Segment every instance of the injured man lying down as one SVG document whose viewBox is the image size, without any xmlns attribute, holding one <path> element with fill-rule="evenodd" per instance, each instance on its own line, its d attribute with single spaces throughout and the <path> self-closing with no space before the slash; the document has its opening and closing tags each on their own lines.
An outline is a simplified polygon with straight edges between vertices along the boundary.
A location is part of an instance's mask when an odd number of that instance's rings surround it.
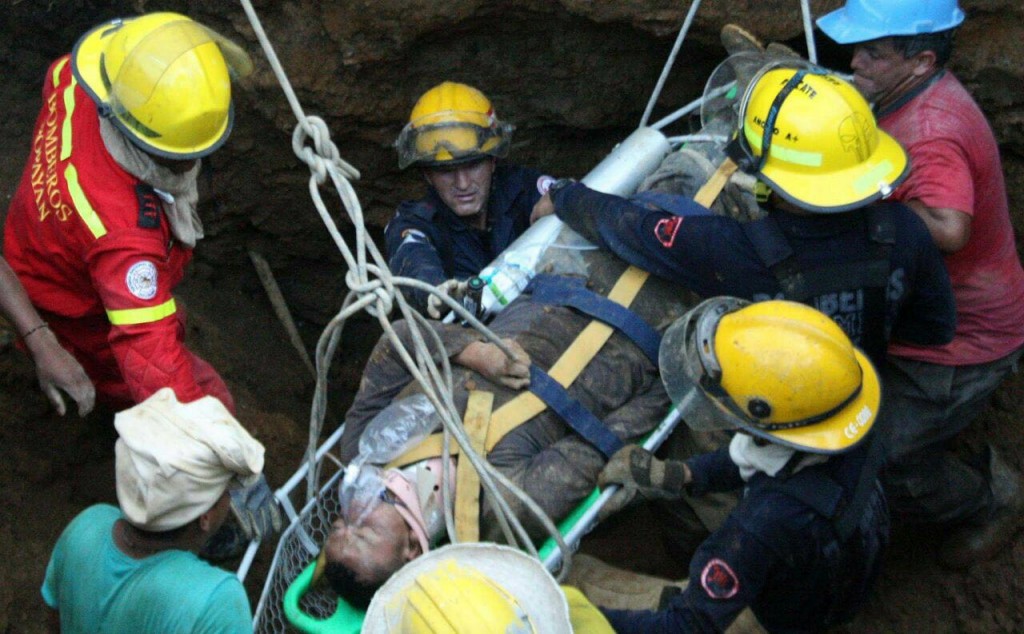
<svg viewBox="0 0 1024 634">
<path fill-rule="evenodd" d="M 670 403 L 657 371 L 657 346 L 660 334 L 693 303 L 692 296 L 678 286 L 653 277 L 645 280 L 626 311 L 609 311 L 605 298 L 628 266 L 610 253 L 560 243 L 581 240 L 567 228 L 542 261 L 541 271 L 526 292 L 497 314 L 488 326 L 517 355 L 513 361 L 473 328 L 433 321 L 430 326 L 436 331 L 452 364 L 456 411 L 465 412 L 471 393 L 481 391 L 494 394 L 484 454 L 491 466 L 525 492 L 555 522 L 564 518 L 590 494 L 607 459 L 623 443 L 636 442 L 666 417 Z M 442 465 L 440 443 L 423 442 L 396 461 L 394 448 L 417 428 L 419 437 L 438 430 L 439 419 L 385 335 L 371 353 L 358 393 L 346 417 L 340 452 L 343 463 L 359 466 L 356 479 L 350 467 L 340 488 L 341 514 L 334 522 L 324 550 L 324 573 L 334 590 L 353 605 L 365 607 L 378 587 L 407 562 L 447 540 L 441 494 L 442 470 L 447 467 L 452 485 L 456 482 L 457 457 Z M 622 322 L 567 389 L 561 390 L 547 373 L 593 319 L 577 306 L 602 305 L 588 312 Z M 504 541 L 500 523 L 485 493 L 478 504 L 479 486 L 470 491 L 454 490 L 453 505 L 458 508 L 460 496 L 470 495 L 479 519 L 473 530 L 483 541 Z M 504 495 L 515 515 L 535 540 L 547 536 L 542 523 L 514 496 Z M 534 404 L 550 401 L 562 416 L 550 407 L 531 409 L 521 401 L 532 399 Z M 394 325 L 403 341 L 408 341 L 409 327 L 401 320 Z"/>
<path fill-rule="evenodd" d="M 497 314 L 488 326 L 517 356 L 512 360 L 472 328 L 430 321 L 445 350 L 434 355 L 437 364 L 444 353 L 453 364 L 454 404 L 463 413 L 474 390 L 494 394 L 484 453 L 489 464 L 519 487 L 555 522 L 562 520 L 592 492 L 603 465 L 621 443 L 637 442 L 667 415 L 670 403 L 657 372 L 657 342 L 662 332 L 696 302 L 697 297 L 679 285 L 652 276 L 641 285 L 625 316 L 607 307 L 605 299 L 628 267 L 613 254 L 595 249 L 566 227 L 542 258 L 538 275 L 526 292 Z M 436 435 L 396 461 L 392 450 L 416 429 L 423 437 L 441 424 L 387 337 L 382 337 L 371 355 L 357 395 L 348 413 L 341 443 L 341 461 L 360 465 L 358 478 L 341 486 L 341 510 L 324 548 L 324 574 L 336 592 L 354 605 L 366 607 L 377 588 L 405 563 L 447 540 L 441 491 L 442 469 L 449 469 L 449 482 L 456 481 L 457 458 L 443 466 Z M 712 75 L 701 119 L 710 139 L 692 143 L 669 155 L 641 186 L 633 202 L 677 214 L 712 213 L 745 222 L 759 217 L 753 178 L 737 171 L 708 209 L 695 210 L 692 200 L 725 155 L 725 143 L 737 123 L 735 97 L 719 96 L 739 94 L 758 70 L 779 60 L 763 51 L 741 51 L 725 60 Z M 693 547 L 721 522 L 736 498 L 717 494 L 661 508 L 662 515 L 670 514 L 688 549 Z M 547 373 L 595 317 L 615 326 L 613 334 L 562 392 Z M 476 536 L 485 541 L 503 541 L 503 531 L 494 509 L 477 485 L 470 491 L 455 489 L 451 505 L 467 504 L 477 509 Z M 669 440 L 672 459 L 681 459 L 717 448 L 728 440 L 724 432 L 701 433 L 678 429 Z M 542 523 L 514 496 L 503 496 L 534 540 L 547 536 Z M 403 321 L 394 326 L 408 347 L 410 330 Z M 737 90 L 726 94 L 722 88 L 736 85 Z M 555 405 L 530 408 L 541 401 Z M 535 393 L 541 400 L 525 404 Z"/>
</svg>

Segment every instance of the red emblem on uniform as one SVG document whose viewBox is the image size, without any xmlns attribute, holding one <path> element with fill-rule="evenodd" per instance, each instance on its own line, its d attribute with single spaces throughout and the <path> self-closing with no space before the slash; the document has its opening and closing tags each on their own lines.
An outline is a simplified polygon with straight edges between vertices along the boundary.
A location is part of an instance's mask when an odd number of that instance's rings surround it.
<svg viewBox="0 0 1024 634">
<path fill-rule="evenodd" d="M 655 226 L 654 231 L 655 235 L 658 240 L 664 247 L 669 248 L 673 246 L 679 227 L 684 219 L 679 216 L 674 216 L 659 220 Z"/>
<path fill-rule="evenodd" d="M 739 592 L 739 581 L 737 576 L 727 563 L 720 559 L 714 558 L 707 562 L 700 575 L 701 586 L 709 597 L 716 599 L 728 599 L 733 597 Z"/>
</svg>

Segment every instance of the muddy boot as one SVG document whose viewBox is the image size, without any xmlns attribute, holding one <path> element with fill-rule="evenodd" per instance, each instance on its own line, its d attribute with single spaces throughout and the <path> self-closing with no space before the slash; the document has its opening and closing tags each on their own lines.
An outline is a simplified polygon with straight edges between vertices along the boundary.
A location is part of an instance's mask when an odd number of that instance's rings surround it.
<svg viewBox="0 0 1024 634">
<path fill-rule="evenodd" d="M 990 450 L 989 481 L 993 496 L 993 509 L 987 521 L 982 524 L 969 524 L 955 530 L 940 548 L 939 557 L 940 563 L 947 568 L 958 570 L 966 569 L 976 563 L 989 560 L 1003 549 L 1024 523 L 1024 483 L 1019 474 L 1003 461 L 994 450 Z"/>
<path fill-rule="evenodd" d="M 720 34 L 720 39 L 723 46 L 729 55 L 741 53 L 764 53 L 765 49 L 761 41 L 756 37 L 738 25 L 729 23 L 722 27 Z"/>
<path fill-rule="evenodd" d="M 802 56 L 796 51 L 784 43 L 776 42 L 771 42 L 765 47 L 765 52 L 772 58 L 778 58 L 785 59 L 789 58 L 802 59 Z"/>
<path fill-rule="evenodd" d="M 614 609 L 657 609 L 661 603 L 663 593 L 672 594 L 676 591 L 686 587 L 686 581 L 676 582 L 618 568 L 605 563 L 595 557 L 583 554 L 577 554 L 572 559 L 572 565 L 568 576 L 564 583 L 579 588 L 588 599 L 598 606 Z"/>
</svg>

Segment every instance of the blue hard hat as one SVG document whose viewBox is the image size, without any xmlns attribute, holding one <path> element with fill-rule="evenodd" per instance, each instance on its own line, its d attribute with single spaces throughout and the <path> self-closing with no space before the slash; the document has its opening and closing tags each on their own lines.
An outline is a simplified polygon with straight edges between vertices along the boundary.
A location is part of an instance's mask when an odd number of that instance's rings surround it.
<svg viewBox="0 0 1024 634">
<path fill-rule="evenodd" d="M 851 44 L 894 36 L 909 36 L 934 33 L 951 29 L 961 24 L 964 19 L 964 12 L 958 5 L 957 0 L 848 0 L 843 7 L 823 16 L 816 21 L 817 26 L 834 41 L 840 44 Z"/>
</svg>

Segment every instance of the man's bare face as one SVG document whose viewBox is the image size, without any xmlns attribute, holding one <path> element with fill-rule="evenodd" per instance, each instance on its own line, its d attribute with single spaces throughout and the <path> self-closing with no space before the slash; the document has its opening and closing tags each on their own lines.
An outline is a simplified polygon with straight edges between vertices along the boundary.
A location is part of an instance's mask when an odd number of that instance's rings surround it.
<svg viewBox="0 0 1024 634">
<path fill-rule="evenodd" d="M 328 563 L 338 563 L 352 571 L 357 579 L 364 583 L 381 584 L 406 563 L 420 554 L 420 548 L 410 528 L 395 508 L 389 504 L 376 504 L 357 526 L 348 526 L 341 517 L 334 521 L 324 549 Z"/>
<path fill-rule="evenodd" d="M 489 196 L 495 163 L 493 158 L 487 157 L 479 160 L 447 168 L 424 168 L 424 174 L 428 182 L 438 193 L 443 202 L 455 212 L 459 217 L 466 218 L 479 214 L 486 206 Z"/>
<path fill-rule="evenodd" d="M 894 49 L 890 39 L 885 38 L 855 45 L 851 66 L 854 72 L 853 83 L 868 101 L 878 103 L 890 103 L 899 97 L 907 87 L 914 85 L 916 79 L 915 70 L 920 63 L 916 55 L 908 59 Z"/>
</svg>

